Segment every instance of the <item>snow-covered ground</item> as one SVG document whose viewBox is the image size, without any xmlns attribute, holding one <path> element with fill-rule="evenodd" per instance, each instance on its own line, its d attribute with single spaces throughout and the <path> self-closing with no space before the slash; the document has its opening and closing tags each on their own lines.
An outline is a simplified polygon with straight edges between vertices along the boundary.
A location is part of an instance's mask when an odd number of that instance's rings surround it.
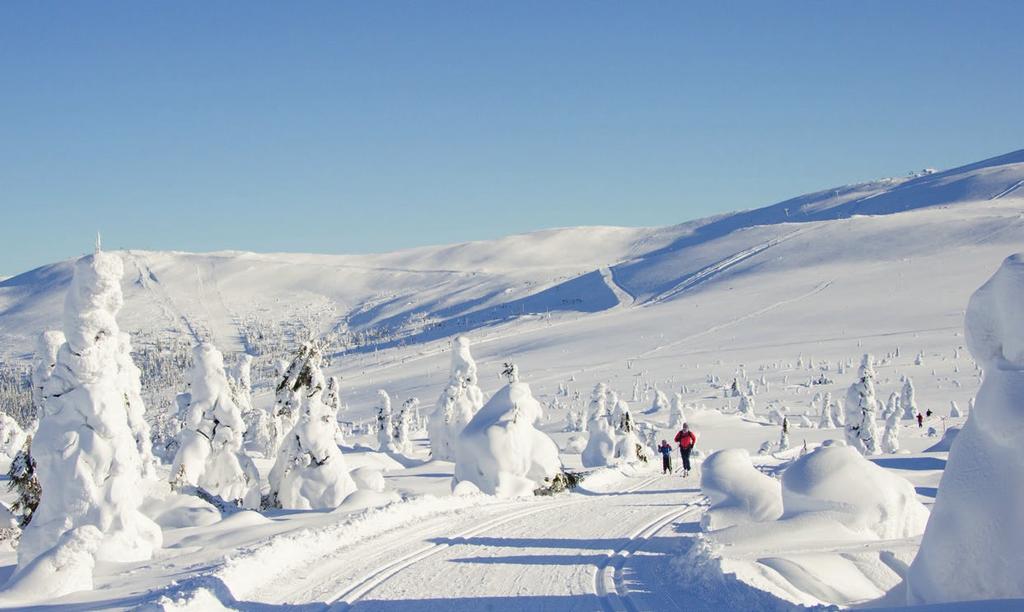
<svg viewBox="0 0 1024 612">
<path fill-rule="evenodd" d="M 933 505 L 948 452 L 929 450 L 949 427 L 963 425 L 982 378 L 964 339 L 963 320 L 969 297 L 1024 240 L 1024 151 L 951 171 L 827 190 L 764 208 L 661 229 L 572 228 L 477 243 L 364 256 L 123 251 L 125 304 L 118 319 L 121 328 L 143 337 L 202 337 L 228 353 L 248 348 L 254 323 L 291 341 L 298 330 L 362 332 L 377 340 L 333 354 L 323 375 L 340 377 L 346 424 L 375 424 L 378 389 L 386 389 L 397 405 L 418 396 L 427 415 L 449 383 L 451 337 L 460 332 L 472 338 L 480 388 L 489 399 L 506 384 L 499 374 L 510 359 L 544 408 L 538 427 L 558 444 L 566 469 L 583 469 L 565 424 L 571 410 L 586 407 L 595 384 L 604 382 L 629 404 L 635 419 L 658 439 L 673 439 L 669 410 L 649 414 L 658 391 L 680 394 L 702 458 L 719 449 L 745 448 L 758 470 L 777 478 L 803 450 L 845 435 L 841 428 L 818 429 L 821 395 L 844 401 L 863 353 L 876 355 L 876 397 L 884 402 L 910 376 L 926 422 L 900 421 L 900 452 L 870 457 L 875 466 L 910 483 L 917 503 Z M 376 431 L 349 435 L 341 449 L 349 470 L 382 471 L 386 491 L 360 490 L 337 509 L 218 513 L 175 494 L 142 507 L 163 528 L 163 548 L 149 561 L 96 564 L 94 589 L 38 604 L 62 609 L 131 608 L 145 604 L 201 608 L 269 606 L 348 609 L 612 609 L 785 609 L 793 605 L 866 605 L 899 584 L 920 543 L 920 533 L 891 537 L 854 530 L 840 537 L 808 519 L 784 516 L 774 523 L 728 533 L 701 531 L 707 501 L 700 489 L 701 467 L 688 477 L 661 474 L 654 464 L 596 470 L 574 492 L 527 499 L 452 494 L 453 463 L 429 460 L 425 432 L 417 432 L 408 456 L 378 454 Z M 8 361 L 28 358 L 40 331 L 58 328 L 73 263 L 63 261 L 0 282 L 0 352 Z M 741 417 L 727 389 L 735 378 L 744 391 L 753 384 L 755 417 Z M 787 416 L 791 449 L 758 450 L 780 441 L 781 427 L 768 417 L 772 409 Z M 0 582 L 14 571 L 16 553 L 0 552 Z M 275 403 L 267 386 L 257 387 L 253 403 L 264 410 Z M 274 462 L 251 451 L 265 483 Z M 951 400 L 967 415 L 950 418 Z"/>
</svg>

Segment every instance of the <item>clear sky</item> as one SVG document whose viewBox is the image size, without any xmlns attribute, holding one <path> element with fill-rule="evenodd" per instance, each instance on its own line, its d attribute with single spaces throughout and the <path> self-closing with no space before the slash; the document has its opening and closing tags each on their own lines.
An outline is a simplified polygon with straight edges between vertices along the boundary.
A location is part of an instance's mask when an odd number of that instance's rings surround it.
<svg viewBox="0 0 1024 612">
<path fill-rule="evenodd" d="M 0 276 L 86 252 L 100 229 L 108 246 L 145 249 L 361 252 L 492 237 L 539 228 L 587 224 L 666 225 L 721 211 L 756 207 L 812 190 L 924 168 L 956 166 L 1024 147 L 1023 2 L 649 2 L 444 2 L 7 2 L 0 4 Z"/>
</svg>

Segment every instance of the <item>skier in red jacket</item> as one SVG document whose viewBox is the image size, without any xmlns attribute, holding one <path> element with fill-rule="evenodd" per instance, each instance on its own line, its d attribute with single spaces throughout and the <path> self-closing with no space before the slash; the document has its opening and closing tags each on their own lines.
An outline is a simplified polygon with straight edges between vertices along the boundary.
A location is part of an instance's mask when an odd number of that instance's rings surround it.
<svg viewBox="0 0 1024 612">
<path fill-rule="evenodd" d="M 687 476 L 691 468 L 690 459 L 691 452 L 696 442 L 696 437 L 693 432 L 688 429 L 688 424 L 684 423 L 681 430 L 676 435 L 674 440 L 679 446 L 682 458 L 683 468 L 683 477 Z"/>
</svg>

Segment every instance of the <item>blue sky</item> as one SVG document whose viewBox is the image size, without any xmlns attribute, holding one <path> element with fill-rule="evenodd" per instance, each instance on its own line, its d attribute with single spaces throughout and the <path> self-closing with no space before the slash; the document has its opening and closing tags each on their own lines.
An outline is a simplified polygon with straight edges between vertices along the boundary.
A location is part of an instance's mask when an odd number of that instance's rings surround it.
<svg viewBox="0 0 1024 612">
<path fill-rule="evenodd" d="M 547 227 L 590 224 L 665 225 L 728 210 L 756 207 L 816 189 L 933 166 L 950 167 L 1024 147 L 1022 2 L 734 2 L 697 5 L 680 2 L 443 2 L 0 3 L 0 276 L 88 251 L 94 230 L 102 230 L 107 246 L 145 249 L 361 252 L 492 237 Z"/>
</svg>

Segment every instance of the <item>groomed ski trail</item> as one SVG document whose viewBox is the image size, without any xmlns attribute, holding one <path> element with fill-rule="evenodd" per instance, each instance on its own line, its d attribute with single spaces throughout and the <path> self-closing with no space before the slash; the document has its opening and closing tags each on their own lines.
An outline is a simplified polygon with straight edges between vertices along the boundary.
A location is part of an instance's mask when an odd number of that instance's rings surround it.
<svg viewBox="0 0 1024 612">
<path fill-rule="evenodd" d="M 265 586 L 253 601 L 303 610 L 522 610 L 617 610 L 678 609 L 678 605 L 659 586 L 680 543 L 673 527 L 688 523 L 687 532 L 695 527 L 701 509 L 697 475 L 685 478 L 646 471 L 628 478 L 619 490 L 603 493 L 580 493 L 483 505 L 465 514 L 424 521 L 417 525 L 388 532 L 313 563 L 307 573 L 299 571 Z"/>
</svg>

